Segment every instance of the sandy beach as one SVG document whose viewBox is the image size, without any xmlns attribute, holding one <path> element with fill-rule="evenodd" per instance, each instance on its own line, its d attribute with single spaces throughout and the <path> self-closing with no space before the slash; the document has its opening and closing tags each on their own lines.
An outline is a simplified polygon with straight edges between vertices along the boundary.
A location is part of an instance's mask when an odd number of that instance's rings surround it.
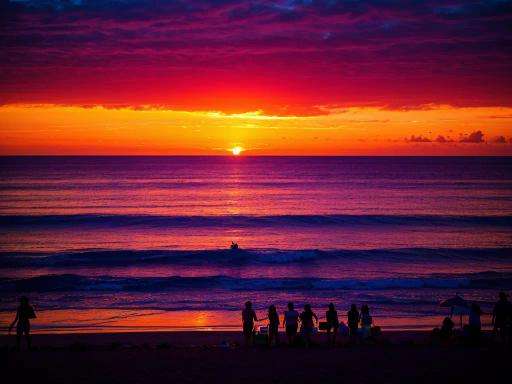
<svg viewBox="0 0 512 384">
<path fill-rule="evenodd" d="M 7 375 L 8 381 L 67 383 L 93 382 L 97 383 L 128 382 L 140 383 L 169 382 L 281 383 L 314 381 L 369 382 L 401 383 L 410 381 L 427 383 L 438 382 L 455 383 L 459 382 L 502 381 L 507 373 L 511 353 L 492 345 L 475 348 L 456 346 L 428 346 L 428 332 L 391 332 L 384 334 L 391 344 L 383 346 L 365 346 L 329 348 L 325 346 L 325 334 L 318 335 L 315 340 L 318 344 L 310 349 L 300 348 L 290 348 L 284 345 L 272 348 L 262 346 L 250 348 L 221 346 L 223 342 L 238 343 L 242 341 L 241 334 L 236 332 L 154 332 L 146 333 L 65 334 L 57 335 L 34 335 L 34 350 L 17 352 L 11 349 L 14 345 L 15 337 L 0 336 L 1 360 L 5 365 L 4 371 Z"/>
</svg>

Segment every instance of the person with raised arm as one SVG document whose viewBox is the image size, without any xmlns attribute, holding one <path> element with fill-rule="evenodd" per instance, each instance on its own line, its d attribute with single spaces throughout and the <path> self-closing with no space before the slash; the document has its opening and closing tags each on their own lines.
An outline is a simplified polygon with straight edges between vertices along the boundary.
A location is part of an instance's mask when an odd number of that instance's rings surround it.
<svg viewBox="0 0 512 384">
<path fill-rule="evenodd" d="M 310 347 L 309 346 L 311 342 L 311 338 L 315 325 L 318 321 L 318 317 L 312 310 L 311 306 L 307 303 L 304 307 L 304 311 L 300 314 L 301 326 L 301 333 L 303 334 L 306 347 Z"/>
</svg>

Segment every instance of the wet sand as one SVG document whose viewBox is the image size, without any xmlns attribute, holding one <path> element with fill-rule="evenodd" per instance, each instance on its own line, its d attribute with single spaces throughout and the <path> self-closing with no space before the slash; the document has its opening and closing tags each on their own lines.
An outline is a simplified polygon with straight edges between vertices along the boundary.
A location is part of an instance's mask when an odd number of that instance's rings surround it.
<svg viewBox="0 0 512 384">
<path fill-rule="evenodd" d="M 144 383 L 167 382 L 185 383 L 206 382 L 242 383 L 284 383 L 314 381 L 319 382 L 332 381 L 348 383 L 402 383 L 411 381 L 424 383 L 443 382 L 449 383 L 502 381 L 508 376 L 511 353 L 492 345 L 476 348 L 457 346 L 429 346 L 427 342 L 428 332 L 393 332 L 385 333 L 390 345 L 344 346 L 333 348 L 325 347 L 325 335 L 319 335 L 316 339 L 317 345 L 310 348 L 290 348 L 284 345 L 272 348 L 261 346 L 250 348 L 234 347 L 235 343 L 242 341 L 239 333 L 229 332 L 154 332 L 144 333 L 34 335 L 34 351 L 11 351 L 15 341 L 14 337 L 0 336 L 1 358 L 4 376 L 9 381 L 39 383 L 112 383 L 117 382 Z M 231 342 L 233 347 L 221 346 L 223 341 Z"/>
</svg>

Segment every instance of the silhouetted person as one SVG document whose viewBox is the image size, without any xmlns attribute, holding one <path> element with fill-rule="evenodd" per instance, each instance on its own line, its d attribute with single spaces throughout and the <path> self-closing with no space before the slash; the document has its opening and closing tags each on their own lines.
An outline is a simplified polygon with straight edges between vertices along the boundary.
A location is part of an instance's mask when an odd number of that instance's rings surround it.
<svg viewBox="0 0 512 384">
<path fill-rule="evenodd" d="M 32 306 L 29 305 L 29 300 L 27 296 L 22 296 L 19 300 L 20 304 L 17 310 L 16 316 L 9 328 L 9 335 L 12 329 L 16 324 L 17 339 L 16 344 L 17 349 L 20 349 L 22 335 L 25 334 L 28 349 L 31 349 L 30 328 L 30 319 L 36 318 L 35 312 Z"/>
<path fill-rule="evenodd" d="M 316 314 L 312 310 L 310 305 L 306 304 L 303 311 L 300 315 L 301 325 L 301 329 L 304 336 L 304 340 L 307 348 L 309 347 L 311 340 L 311 336 L 313 332 L 313 329 L 315 325 L 315 321 L 318 322 L 318 318 Z"/>
<path fill-rule="evenodd" d="M 469 315 L 469 319 L 468 326 L 469 336 L 473 344 L 477 344 L 480 342 L 481 332 L 481 314 L 483 313 L 479 305 L 474 302 L 471 307 L 471 311 Z"/>
<path fill-rule="evenodd" d="M 327 310 L 326 314 L 327 328 L 327 332 L 328 344 L 333 346 L 336 344 L 336 340 L 339 326 L 339 321 L 337 312 L 333 303 L 330 303 Z M 331 335 L 331 329 L 332 331 L 332 338 Z"/>
<path fill-rule="evenodd" d="M 357 337 L 358 327 L 360 315 L 355 304 L 352 304 L 350 309 L 347 314 L 347 322 L 349 329 L 349 337 L 350 343 L 357 341 Z"/>
<path fill-rule="evenodd" d="M 499 336 L 500 341 L 504 344 L 507 340 L 507 334 L 509 330 L 510 317 L 512 316 L 512 312 L 511 303 L 507 299 L 507 295 L 503 292 L 499 292 L 499 301 L 495 304 L 492 317 L 493 331 L 494 337 Z"/>
<path fill-rule="evenodd" d="M 363 305 L 361 308 L 360 321 L 361 323 L 362 335 L 363 339 L 371 336 L 371 328 L 373 323 L 373 319 L 370 315 L 369 313 L 369 309 L 367 305 Z"/>
<path fill-rule="evenodd" d="M 239 248 L 238 244 L 232 241 L 230 247 L 231 250 L 238 250 Z"/>
<path fill-rule="evenodd" d="M 471 307 L 471 311 L 469 315 L 469 327 L 479 332 L 480 332 L 481 328 L 481 314 L 483 313 L 479 305 L 475 303 L 473 303 Z"/>
<path fill-rule="evenodd" d="M 254 328 L 254 322 L 258 320 L 255 312 L 252 308 L 252 304 L 249 300 L 245 304 L 245 308 L 242 312 L 243 331 L 245 339 L 245 343 L 248 347 L 253 344 Z"/>
<path fill-rule="evenodd" d="M 283 325 L 285 328 L 288 339 L 289 346 L 294 343 L 297 333 L 298 327 L 299 313 L 294 308 L 294 302 L 289 302 L 287 306 L 288 310 L 284 312 L 284 316 Z"/>
<path fill-rule="evenodd" d="M 279 344 L 279 341 L 278 330 L 280 322 L 278 314 L 275 306 L 270 304 L 268 312 L 269 326 L 269 340 L 268 338 L 269 345 L 272 345 L 272 341 L 275 340 L 275 345 Z"/>
<path fill-rule="evenodd" d="M 453 334 L 454 324 L 452 320 L 448 317 L 445 317 L 442 324 L 439 334 L 441 342 L 449 342 Z"/>
</svg>

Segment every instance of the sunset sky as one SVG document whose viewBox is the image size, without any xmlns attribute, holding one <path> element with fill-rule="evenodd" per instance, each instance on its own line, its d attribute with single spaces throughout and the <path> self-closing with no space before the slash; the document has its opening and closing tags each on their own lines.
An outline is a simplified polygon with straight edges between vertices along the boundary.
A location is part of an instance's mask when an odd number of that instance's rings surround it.
<svg viewBox="0 0 512 384">
<path fill-rule="evenodd" d="M 390 0 L 214 1 L 81 0 L 0 1 L 0 154 L 224 154 L 236 145 L 245 149 L 244 154 L 266 155 L 512 155 L 512 1 L 398 1 Z"/>
</svg>

